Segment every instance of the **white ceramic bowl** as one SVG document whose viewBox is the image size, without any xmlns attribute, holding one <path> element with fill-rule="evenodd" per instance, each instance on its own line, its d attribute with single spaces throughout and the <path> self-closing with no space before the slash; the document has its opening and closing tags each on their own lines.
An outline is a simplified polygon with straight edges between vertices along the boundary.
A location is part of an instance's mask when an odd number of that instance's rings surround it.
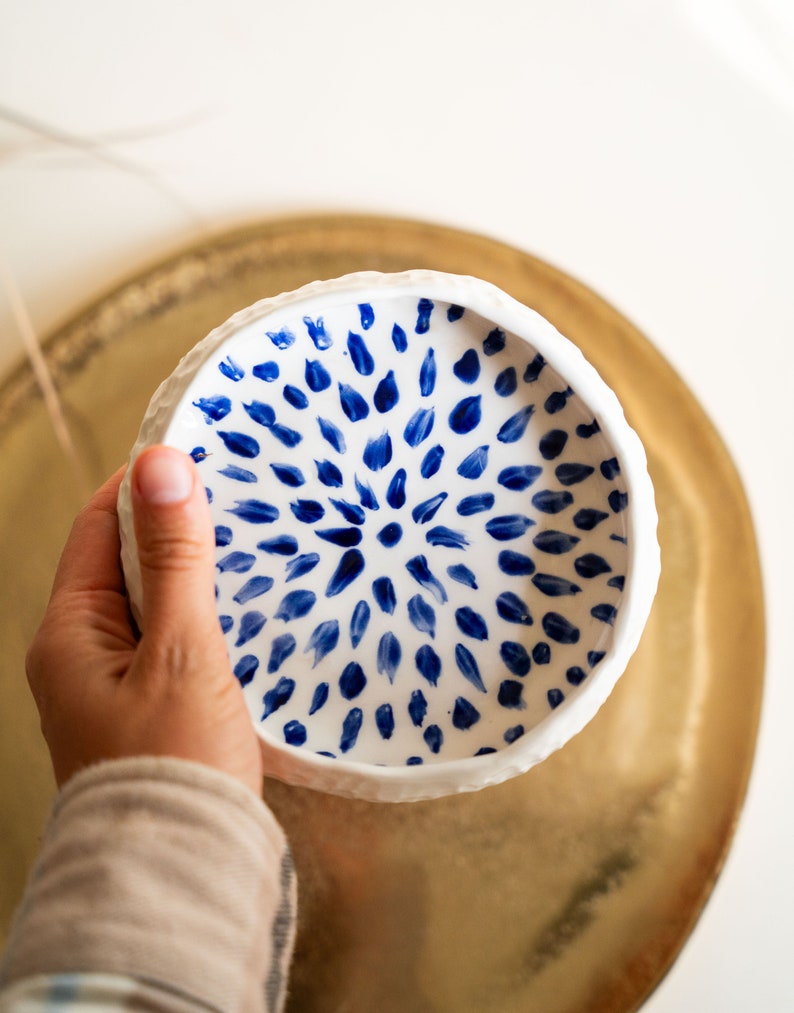
<svg viewBox="0 0 794 1013">
<path fill-rule="evenodd" d="M 415 800 L 481 788 L 525 771 L 570 739 L 592 718 L 627 665 L 649 614 L 659 574 L 655 505 L 643 449 L 615 397 L 574 345 L 537 314 L 482 280 L 426 271 L 397 274 L 358 273 L 264 300 L 234 315 L 191 350 L 151 401 L 132 454 L 161 441 L 192 454 L 205 478 L 216 525 L 218 610 L 234 670 L 242 685 L 271 776 L 322 790 L 372 800 Z M 119 498 L 124 567 L 133 607 L 139 606 L 140 588 L 127 483 Z"/>
</svg>

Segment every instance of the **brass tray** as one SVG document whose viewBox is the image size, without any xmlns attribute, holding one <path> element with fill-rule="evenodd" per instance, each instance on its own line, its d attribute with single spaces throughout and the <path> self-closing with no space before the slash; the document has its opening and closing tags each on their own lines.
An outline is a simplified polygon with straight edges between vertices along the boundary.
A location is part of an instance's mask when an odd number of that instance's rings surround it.
<svg viewBox="0 0 794 1013">
<path fill-rule="evenodd" d="M 628 1011 L 639 1007 L 672 963 L 713 888 L 738 818 L 752 761 L 762 692 L 764 635 L 762 591 L 753 529 L 742 487 L 723 446 L 692 395 L 658 353 L 620 314 L 579 283 L 540 260 L 483 237 L 421 223 L 372 217 L 336 216 L 277 220 L 219 236 L 173 257 L 106 295 L 52 337 L 46 348 L 78 450 L 94 486 L 125 459 L 153 389 L 193 344 L 234 311 L 261 297 L 354 270 L 426 268 L 479 275 L 540 311 L 576 342 L 617 392 L 646 447 L 658 497 L 663 573 L 649 626 L 631 666 L 596 719 L 562 751 L 520 778 L 477 794 L 392 806 L 344 800 L 268 782 L 265 795 L 292 838 L 301 891 L 300 923 L 289 1010 L 432 1013 Z M 53 791 L 49 764 L 23 674 L 24 651 L 40 618 L 59 551 L 83 493 L 72 466 L 60 451 L 28 370 L 20 368 L 0 389 L 0 594 L 4 649 L 0 667 L 0 923 L 4 932 L 18 899 Z"/>
</svg>

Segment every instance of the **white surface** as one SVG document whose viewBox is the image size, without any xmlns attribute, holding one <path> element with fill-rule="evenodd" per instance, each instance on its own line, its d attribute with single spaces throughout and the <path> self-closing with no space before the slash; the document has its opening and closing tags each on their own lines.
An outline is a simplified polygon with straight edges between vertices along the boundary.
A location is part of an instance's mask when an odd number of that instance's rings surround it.
<svg viewBox="0 0 794 1013">
<path fill-rule="evenodd" d="M 794 691 L 785 644 L 792 564 L 789 381 L 794 372 L 794 187 L 794 8 L 788 0 L 490 0 L 403 0 L 399 8 L 358 0 L 274 4 L 265 0 L 144 0 L 128 5 L 90 0 L 7 0 L 0 11 L 0 104 L 95 145 L 93 151 L 43 141 L 25 129 L 0 121 L 0 251 L 16 274 L 37 326 L 44 331 L 110 283 L 199 233 L 200 229 L 291 211 L 350 209 L 419 217 L 492 235 L 551 261 L 592 286 L 633 320 L 674 364 L 716 423 L 744 478 L 757 523 L 766 578 L 769 636 L 766 698 L 756 766 L 736 842 L 712 900 L 674 969 L 646 1007 L 652 1013 L 689 1009 L 773 1013 L 794 1007 L 789 944 L 794 935 L 794 766 L 790 728 Z M 4 300 L 0 305 L 0 363 L 8 365 L 22 353 Z M 98 158 L 134 162 L 140 175 Z"/>
</svg>

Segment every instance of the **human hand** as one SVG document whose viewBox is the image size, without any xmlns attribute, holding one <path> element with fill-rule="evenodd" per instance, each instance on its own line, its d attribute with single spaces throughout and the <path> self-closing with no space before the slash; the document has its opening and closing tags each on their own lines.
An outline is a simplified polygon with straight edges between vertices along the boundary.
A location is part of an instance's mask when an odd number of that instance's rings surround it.
<svg viewBox="0 0 794 1013">
<path fill-rule="evenodd" d="M 170 756 L 196 761 L 233 775 L 260 795 L 263 757 L 239 685 L 232 672 L 216 613 L 214 595 L 214 534 L 204 488 L 190 457 L 167 446 L 145 449 L 133 466 L 131 492 L 143 590 L 141 636 L 137 635 L 129 609 L 119 557 L 119 537 L 116 501 L 123 468 L 104 484 L 77 517 L 61 557 L 46 614 L 27 654 L 27 672 L 59 786 L 81 768 L 101 760 L 141 755 Z"/>
</svg>

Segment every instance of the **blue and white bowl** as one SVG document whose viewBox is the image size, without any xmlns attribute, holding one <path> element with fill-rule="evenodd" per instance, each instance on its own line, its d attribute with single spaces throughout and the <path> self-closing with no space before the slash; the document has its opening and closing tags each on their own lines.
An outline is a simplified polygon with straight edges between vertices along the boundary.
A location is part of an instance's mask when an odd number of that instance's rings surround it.
<svg viewBox="0 0 794 1013">
<path fill-rule="evenodd" d="M 482 280 L 427 271 L 390 275 L 363 273 L 312 284 L 240 311 L 196 346 L 153 397 L 132 454 L 161 441 L 191 453 L 204 477 L 216 525 L 218 611 L 232 663 L 261 740 L 269 774 L 291 783 L 370 800 L 415 800 L 481 788 L 527 770 L 580 731 L 606 699 L 639 641 L 656 589 L 659 567 L 654 498 L 643 449 L 614 395 L 574 346 L 536 313 Z M 140 588 L 127 483 L 119 494 L 124 564 L 131 601 L 138 606 Z"/>
</svg>

